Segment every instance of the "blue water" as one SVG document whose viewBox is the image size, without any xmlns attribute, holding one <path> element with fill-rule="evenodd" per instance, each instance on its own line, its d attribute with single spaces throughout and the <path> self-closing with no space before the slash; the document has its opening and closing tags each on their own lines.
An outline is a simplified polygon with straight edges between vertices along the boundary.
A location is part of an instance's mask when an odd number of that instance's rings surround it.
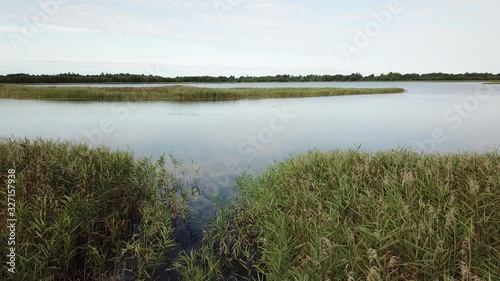
<svg viewBox="0 0 500 281">
<path fill-rule="evenodd" d="M 384 149 L 396 149 L 404 147 L 427 152 L 487 151 L 500 147 L 500 85 L 485 85 L 477 82 L 320 82 L 316 83 L 282 83 L 192 84 L 203 87 L 400 87 L 408 90 L 403 94 L 327 97 L 292 99 L 277 99 L 182 103 L 163 101 L 126 103 L 122 102 L 87 102 L 0 100 L 0 136 L 69 140 L 132 150 L 137 155 L 156 157 L 161 154 L 171 154 L 185 162 L 178 170 L 186 182 L 198 182 L 205 194 L 192 202 L 193 206 L 202 212 L 210 209 L 209 194 L 216 194 L 224 198 L 231 194 L 235 176 L 244 171 L 255 174 L 259 173 L 275 160 L 281 160 L 295 154 L 314 149 L 323 150 L 357 148 L 373 151 Z M 77 86 L 164 86 L 164 84 L 86 84 Z"/>
</svg>

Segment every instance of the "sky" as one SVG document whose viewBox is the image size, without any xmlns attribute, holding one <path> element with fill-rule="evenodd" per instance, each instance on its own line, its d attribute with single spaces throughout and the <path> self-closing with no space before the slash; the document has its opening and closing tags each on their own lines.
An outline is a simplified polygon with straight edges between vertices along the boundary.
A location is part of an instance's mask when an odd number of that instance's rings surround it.
<svg viewBox="0 0 500 281">
<path fill-rule="evenodd" d="M 348 74 L 358 72 L 365 75 L 391 72 L 412 73 L 445 72 L 452 73 L 475 72 L 500 72 L 500 38 L 498 28 L 500 24 L 500 0 L 342 0 L 84 0 L 20 0 L 14 1 L 0 0 L 0 74 L 16 73 L 49 74 L 72 72 L 84 74 L 115 73 L 138 73 L 166 76 L 181 76 L 194 75 L 229 76 L 292 74 Z"/>
</svg>

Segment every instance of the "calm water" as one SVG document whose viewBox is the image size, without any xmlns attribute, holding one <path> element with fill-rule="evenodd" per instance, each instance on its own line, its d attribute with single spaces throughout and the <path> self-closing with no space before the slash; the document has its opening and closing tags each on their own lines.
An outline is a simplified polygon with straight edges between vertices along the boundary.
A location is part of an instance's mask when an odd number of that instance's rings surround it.
<svg viewBox="0 0 500 281">
<path fill-rule="evenodd" d="M 406 147 L 418 150 L 443 152 L 492 150 L 500 146 L 500 85 L 485 86 L 476 82 L 431 83 L 425 82 L 374 82 L 326 83 L 199 84 L 195 85 L 206 87 L 401 87 L 407 89 L 407 93 L 396 95 L 376 95 L 290 99 L 246 100 L 241 101 L 181 103 L 160 101 L 127 103 L 117 102 L 81 102 L 0 100 L 0 136 L 37 137 L 85 142 L 95 145 L 103 144 L 116 148 L 132 149 L 137 155 L 156 156 L 171 153 L 185 162 L 186 180 L 199 180 L 200 186 L 206 188 L 206 193 L 217 193 L 223 198 L 230 194 L 234 176 L 244 170 L 257 174 L 275 160 L 281 160 L 288 157 L 290 153 L 299 153 L 314 149 L 326 150 L 360 147 L 365 150 L 375 150 Z M 209 209 L 208 199 L 201 197 L 192 204 L 201 211 Z M 163 84 L 130 84 L 124 86 L 159 86 Z M 108 87 L 125 85 L 108 84 L 99 86 Z"/>
</svg>

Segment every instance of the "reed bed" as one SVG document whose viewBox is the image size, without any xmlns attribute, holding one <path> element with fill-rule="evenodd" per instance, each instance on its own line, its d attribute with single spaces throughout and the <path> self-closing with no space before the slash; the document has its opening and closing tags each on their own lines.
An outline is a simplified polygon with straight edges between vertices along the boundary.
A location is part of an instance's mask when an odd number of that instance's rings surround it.
<svg viewBox="0 0 500 281">
<path fill-rule="evenodd" d="M 54 100 L 109 101 L 136 101 L 159 100 L 186 101 L 219 101 L 228 100 L 251 99 L 280 98 L 297 98 L 327 96 L 357 95 L 366 94 L 387 94 L 402 93 L 406 90 L 399 88 L 230 88 L 226 89 L 206 88 L 187 86 L 168 86 L 164 87 L 124 88 L 56 87 L 32 87 L 13 85 L 2 85 L 0 88 L 0 98 L 9 99 L 31 99 Z"/>
<path fill-rule="evenodd" d="M 315 151 L 295 157 L 273 166 L 258 178 L 243 178 L 238 182 L 241 193 L 238 204 L 226 210 L 222 209 L 207 233 L 203 249 L 197 254 L 186 254 L 175 264 L 188 280 L 212 280 L 229 278 L 233 280 L 457 280 L 465 281 L 500 280 L 500 155 L 496 152 L 481 154 L 464 153 L 444 155 L 415 153 L 407 151 L 393 151 L 369 153 L 351 150 L 325 152 Z"/>
<path fill-rule="evenodd" d="M 151 278 L 159 267 L 166 267 L 172 262 L 165 253 L 175 245 L 172 235 L 174 218 L 184 215 L 184 207 L 172 192 L 157 187 L 167 186 L 171 179 L 161 162 L 153 163 L 148 159 L 135 159 L 131 153 L 110 150 L 106 148 L 93 148 L 75 143 L 38 140 L 1 139 L 0 144 L 0 181 L 6 189 L 8 169 L 16 169 L 16 228 L 17 266 L 16 274 L 7 275 L 6 264 L 7 247 L 2 247 L 1 261 L 2 265 L 1 281 L 12 277 L 16 280 L 120 280 L 124 275 L 142 280 Z M 6 200 L 2 199 L 0 205 L 2 212 L 2 241 L 7 241 L 4 211 L 7 207 Z"/>
<path fill-rule="evenodd" d="M 203 247 L 196 251 L 185 252 L 176 257 L 166 254 L 178 245 L 173 237 L 176 219 L 186 217 L 186 204 L 178 195 L 177 180 L 166 171 L 164 157 L 154 163 L 147 159 L 137 159 L 130 153 L 65 142 L 34 140 L 2 139 L 0 143 L 0 175 L 2 184 L 7 183 L 8 169 L 16 169 L 17 275 L 6 275 L 6 254 L 1 252 L 2 280 L 12 277 L 18 280 L 117 280 L 132 277 L 138 280 L 149 280 L 167 270 L 182 280 L 432 280 L 488 281 L 500 280 L 500 158 L 498 153 L 421 154 L 403 150 L 369 153 L 354 150 L 321 152 L 312 151 L 275 164 L 259 177 L 241 176 L 238 180 L 239 197 L 228 207 L 215 200 L 219 208 L 213 219 L 204 229 Z M 6 200 L 0 200 L 3 213 L 7 209 Z M 1 232 L 2 241 L 7 241 L 7 233 Z M 0 227 L 6 229 L 5 220 L 1 220 Z"/>
</svg>

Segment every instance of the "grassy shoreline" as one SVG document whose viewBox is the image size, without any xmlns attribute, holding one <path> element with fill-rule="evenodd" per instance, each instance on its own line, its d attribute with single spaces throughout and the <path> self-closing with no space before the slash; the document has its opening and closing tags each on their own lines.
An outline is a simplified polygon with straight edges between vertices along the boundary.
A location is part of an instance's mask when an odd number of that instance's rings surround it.
<svg viewBox="0 0 500 281">
<path fill-rule="evenodd" d="M 0 180 L 6 187 L 9 169 L 16 169 L 16 199 L 18 280 L 92 280 L 118 278 L 126 267 L 139 280 L 149 279 L 161 270 L 175 271 L 184 280 L 456 280 L 496 280 L 500 277 L 500 155 L 496 152 L 480 154 L 460 153 L 443 155 L 396 151 L 369 153 L 354 150 L 325 152 L 315 151 L 293 157 L 270 167 L 261 176 L 240 178 L 238 182 L 239 196 L 233 206 L 219 209 L 217 217 L 206 227 L 202 249 L 171 258 L 165 253 L 177 246 L 173 236 L 175 218 L 188 211 L 172 190 L 168 192 L 157 192 L 175 181 L 165 169 L 165 161 L 154 163 L 147 159 L 135 159 L 131 153 L 65 142 L 31 140 L 0 139 Z M 0 274 L 7 274 L 5 246 L 0 259 L 4 270 Z M 0 208 L 7 209 L 6 200 L 1 200 Z M 2 240 L 7 242 L 7 233 L 2 232 Z M 1 220 L 0 227 L 6 229 L 5 220 Z"/>
<path fill-rule="evenodd" d="M 150 87 L 138 88 L 133 87 L 125 88 L 111 88 L 83 87 L 79 88 L 73 87 L 41 87 L 7 86 L 0 86 L 0 98 L 11 99 L 34 99 L 51 100 L 110 101 L 137 101 L 160 100 L 185 101 L 215 101 L 249 99 L 288 98 L 320 97 L 327 96 L 359 95 L 368 94 L 388 94 L 403 93 L 406 91 L 401 88 L 235 88 L 225 89 L 203 88 L 187 86 Z"/>
<path fill-rule="evenodd" d="M 484 84 L 500 84 L 500 81 L 493 81 L 491 82 L 487 82 Z"/>
<path fill-rule="evenodd" d="M 14 280 L 120 280 L 124 273 L 144 281 L 154 275 L 158 268 L 173 263 L 165 253 L 176 245 L 172 237 L 175 217 L 182 216 L 183 206 L 170 191 L 158 192 L 158 188 L 171 180 L 161 163 L 152 163 L 147 159 L 135 159 L 130 152 L 114 151 L 104 148 L 93 148 L 75 143 L 34 140 L 0 139 L 0 181 L 7 197 L 7 183 L 11 184 L 15 191 L 16 244 L 17 266 Z M 8 233 L 2 231 L 1 280 L 8 280 L 6 244 Z M 7 211 L 7 200 L 1 200 L 0 207 Z M 0 227 L 6 230 L 6 221 L 3 215 Z"/>
<path fill-rule="evenodd" d="M 269 280 L 498 280 L 500 276 L 500 168 L 500 155 L 496 152 L 485 154 L 471 154 L 429 155 L 403 151 L 390 151 L 371 154 L 352 150 L 346 151 L 320 152 L 316 151 L 301 155 L 272 166 L 259 178 L 240 179 L 241 199 L 234 209 L 221 211 L 221 218 L 212 225 L 213 231 L 206 239 L 206 244 L 197 257 L 185 255 L 181 268 L 187 280 L 213 280 L 236 270 L 243 277 L 264 277 Z M 200 267 L 193 267 L 195 258 L 202 261 Z M 215 251 L 212 244 L 218 245 Z"/>
</svg>

